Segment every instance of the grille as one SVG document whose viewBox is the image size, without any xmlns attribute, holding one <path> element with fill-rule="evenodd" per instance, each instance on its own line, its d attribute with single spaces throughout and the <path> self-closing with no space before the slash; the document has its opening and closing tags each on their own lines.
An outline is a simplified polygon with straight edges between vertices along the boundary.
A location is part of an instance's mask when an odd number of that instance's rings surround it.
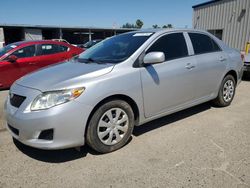
<svg viewBox="0 0 250 188">
<path fill-rule="evenodd" d="M 26 98 L 26 97 L 14 94 L 11 96 L 10 97 L 10 104 L 15 107 L 18 108 L 19 108 Z"/>
<path fill-rule="evenodd" d="M 19 136 L 19 130 L 13 127 L 8 124 L 9 129 L 15 134 L 18 136 Z"/>
</svg>

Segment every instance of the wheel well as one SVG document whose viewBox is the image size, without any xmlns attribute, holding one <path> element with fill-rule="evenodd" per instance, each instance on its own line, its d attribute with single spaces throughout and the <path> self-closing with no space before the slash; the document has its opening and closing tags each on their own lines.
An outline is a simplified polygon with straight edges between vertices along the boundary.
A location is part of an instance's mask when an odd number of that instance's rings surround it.
<svg viewBox="0 0 250 188">
<path fill-rule="evenodd" d="M 133 99 L 125 95 L 119 94 L 117 95 L 113 95 L 106 98 L 99 102 L 94 108 L 91 112 L 88 118 L 87 123 L 85 130 L 85 134 L 86 136 L 86 131 L 89 124 L 89 122 L 93 115 L 96 110 L 102 105 L 107 102 L 118 99 L 120 100 L 124 100 L 126 102 L 130 105 L 132 109 L 134 114 L 135 124 L 136 125 L 138 124 L 139 120 L 139 110 L 137 105 Z"/>
<path fill-rule="evenodd" d="M 228 72 L 225 76 L 230 75 L 232 75 L 234 78 L 236 82 L 237 85 L 238 78 L 237 80 L 237 75 L 236 71 L 232 70 Z"/>
</svg>

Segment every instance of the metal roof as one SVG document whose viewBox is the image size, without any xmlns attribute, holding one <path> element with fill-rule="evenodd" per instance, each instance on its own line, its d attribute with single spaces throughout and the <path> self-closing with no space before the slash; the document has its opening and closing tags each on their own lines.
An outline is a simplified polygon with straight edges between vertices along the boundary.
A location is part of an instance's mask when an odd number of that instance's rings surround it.
<svg viewBox="0 0 250 188">
<path fill-rule="evenodd" d="M 24 24 L 14 24 L 0 23 L 0 27 L 18 27 L 35 28 L 49 28 L 53 29 L 51 28 L 57 29 L 55 28 L 68 29 L 84 29 L 101 30 L 113 30 L 120 31 L 118 30 L 123 31 L 129 31 L 138 30 L 134 28 L 117 28 L 105 27 L 101 27 L 85 26 L 71 26 L 57 25 L 59 26 L 55 25 L 40 25 Z"/>
<path fill-rule="evenodd" d="M 192 6 L 193 9 L 196 8 L 207 5 L 215 3 L 219 1 L 223 1 L 221 0 L 212 0 L 210 1 L 209 1 L 199 4 Z"/>
</svg>

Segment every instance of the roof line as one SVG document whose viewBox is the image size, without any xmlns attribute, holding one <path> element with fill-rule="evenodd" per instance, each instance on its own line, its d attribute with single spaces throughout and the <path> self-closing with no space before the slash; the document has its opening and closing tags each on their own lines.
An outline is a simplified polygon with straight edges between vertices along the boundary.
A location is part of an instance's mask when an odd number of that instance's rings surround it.
<svg viewBox="0 0 250 188">
<path fill-rule="evenodd" d="M 20 27 L 37 28 L 53 28 L 70 29 L 91 29 L 95 30 L 93 29 L 100 30 L 115 30 L 117 31 L 122 30 L 129 31 L 138 30 L 135 28 L 117 28 L 105 27 L 101 27 L 85 26 L 67 26 L 59 25 L 61 26 L 51 25 L 42 25 L 36 24 L 38 25 L 26 24 L 12 24 L 0 23 L 0 27 Z"/>
<path fill-rule="evenodd" d="M 222 1 L 220 0 L 212 0 L 202 3 L 192 6 L 193 9 L 196 8 L 207 5 L 215 3 L 219 1 Z"/>
</svg>

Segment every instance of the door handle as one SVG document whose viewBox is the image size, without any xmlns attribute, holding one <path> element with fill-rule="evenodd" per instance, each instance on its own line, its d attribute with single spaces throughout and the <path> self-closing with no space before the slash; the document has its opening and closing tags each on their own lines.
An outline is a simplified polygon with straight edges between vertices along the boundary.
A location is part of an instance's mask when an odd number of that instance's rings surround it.
<svg viewBox="0 0 250 188">
<path fill-rule="evenodd" d="M 36 65 L 36 63 L 29 63 L 29 65 Z"/>
<path fill-rule="evenodd" d="M 196 67 L 190 63 L 189 63 L 185 66 L 187 70 L 188 69 L 192 69 Z"/>
</svg>

